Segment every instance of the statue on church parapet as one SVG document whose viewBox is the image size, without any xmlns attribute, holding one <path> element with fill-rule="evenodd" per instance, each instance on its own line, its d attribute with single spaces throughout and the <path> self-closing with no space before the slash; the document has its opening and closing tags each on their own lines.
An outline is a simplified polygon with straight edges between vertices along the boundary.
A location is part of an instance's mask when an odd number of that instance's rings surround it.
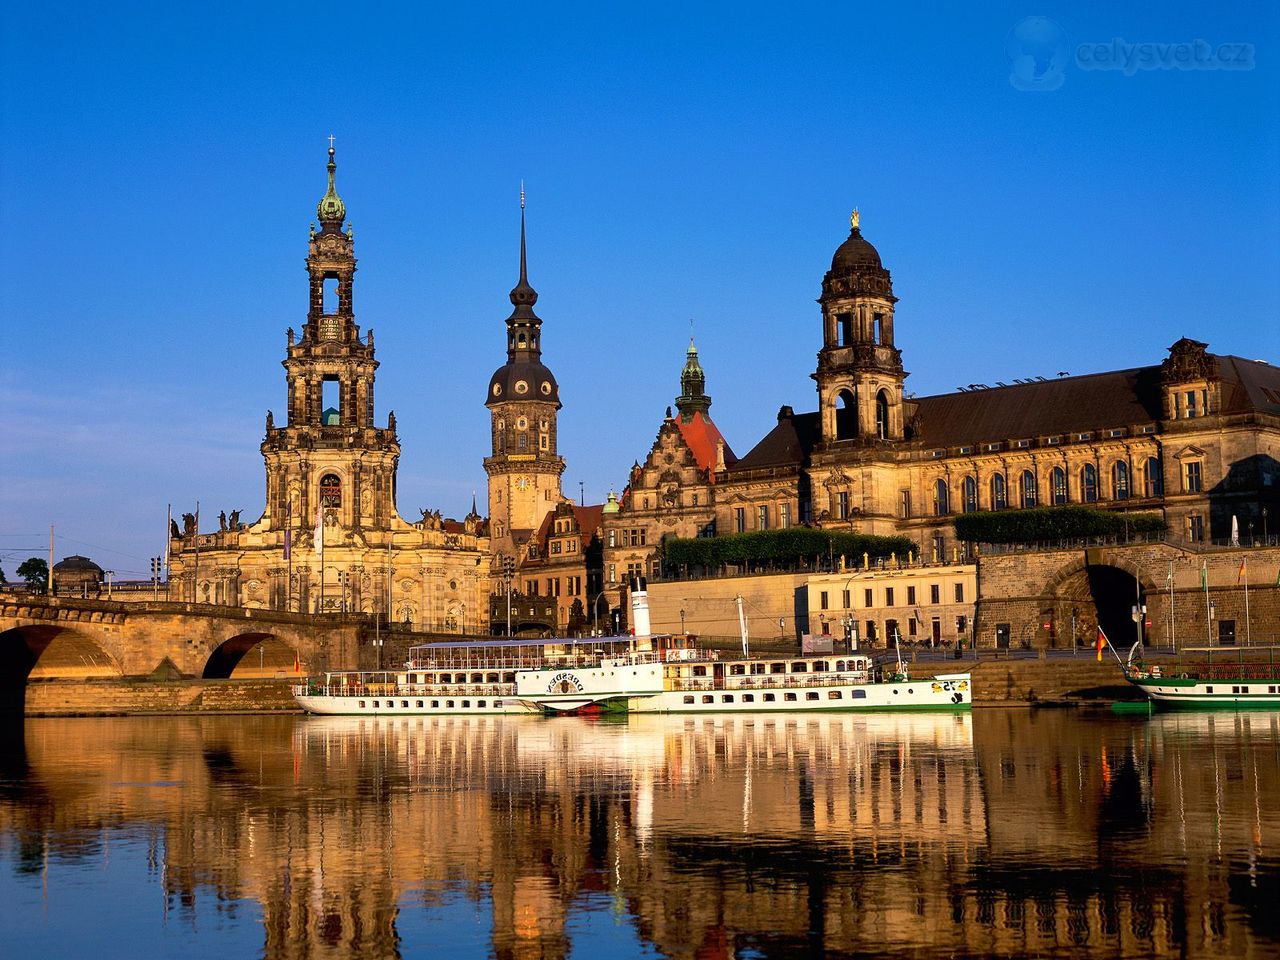
<svg viewBox="0 0 1280 960">
<path fill-rule="evenodd" d="M 226 532 L 228 528 L 227 523 L 227 515 L 225 511 L 221 511 L 219 515 L 219 532 Z"/>
<path fill-rule="evenodd" d="M 183 536 L 193 536 L 198 533 L 196 517 L 193 513 L 183 513 Z"/>
<path fill-rule="evenodd" d="M 294 329 L 290 326 L 287 331 L 287 338 L 288 346 L 292 346 L 295 341 L 295 334 Z"/>
<path fill-rule="evenodd" d="M 233 531 L 239 530 L 241 526 L 240 521 L 241 510 L 237 509 L 232 511 L 229 516 L 228 523 L 229 529 Z"/>
<path fill-rule="evenodd" d="M 274 428 L 274 420 L 272 411 L 268 410 L 266 416 L 266 429 L 269 434 Z"/>
<path fill-rule="evenodd" d="M 439 510 L 432 510 L 420 507 L 421 519 L 420 523 L 425 530 L 437 530 L 441 529 L 442 523 L 442 516 Z"/>
<path fill-rule="evenodd" d="M 394 410 L 391 410 L 388 415 L 388 424 L 387 429 L 393 434 L 395 434 L 397 422 Z"/>
<path fill-rule="evenodd" d="M 181 539 L 182 535 L 181 531 L 176 521 L 170 518 L 170 533 L 171 539 Z"/>
</svg>

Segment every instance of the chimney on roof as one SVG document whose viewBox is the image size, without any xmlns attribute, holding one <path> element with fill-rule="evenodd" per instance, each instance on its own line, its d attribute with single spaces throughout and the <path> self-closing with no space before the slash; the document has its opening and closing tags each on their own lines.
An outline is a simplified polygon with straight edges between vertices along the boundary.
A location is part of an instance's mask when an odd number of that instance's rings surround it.
<svg viewBox="0 0 1280 960">
<path fill-rule="evenodd" d="M 722 437 L 718 437 L 716 441 L 716 455 L 715 468 L 717 471 L 725 469 L 725 442 Z"/>
<path fill-rule="evenodd" d="M 794 415 L 794 411 L 792 407 L 788 405 L 784 405 L 780 407 L 777 417 L 779 423 L 780 421 L 792 419 Z"/>
</svg>

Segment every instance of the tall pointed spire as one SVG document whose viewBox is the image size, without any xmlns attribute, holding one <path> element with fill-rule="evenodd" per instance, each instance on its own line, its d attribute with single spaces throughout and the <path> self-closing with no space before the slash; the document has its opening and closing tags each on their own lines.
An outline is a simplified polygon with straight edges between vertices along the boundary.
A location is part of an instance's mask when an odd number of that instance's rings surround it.
<svg viewBox="0 0 1280 960">
<path fill-rule="evenodd" d="M 538 294 L 528 282 L 527 271 L 526 240 L 525 207 L 525 192 L 522 180 L 520 194 L 520 208 L 521 212 L 520 231 L 520 263 L 518 284 L 510 291 L 510 299 L 515 307 L 510 319 L 537 319 L 532 309 L 538 298 Z"/>
<path fill-rule="evenodd" d="M 330 145 L 328 151 L 328 185 L 326 193 L 319 203 L 317 209 L 318 218 L 323 225 L 330 225 L 339 230 L 346 215 L 345 204 L 336 191 L 335 177 L 336 171 L 335 150 L 333 146 L 333 138 L 330 136 Z"/>
</svg>

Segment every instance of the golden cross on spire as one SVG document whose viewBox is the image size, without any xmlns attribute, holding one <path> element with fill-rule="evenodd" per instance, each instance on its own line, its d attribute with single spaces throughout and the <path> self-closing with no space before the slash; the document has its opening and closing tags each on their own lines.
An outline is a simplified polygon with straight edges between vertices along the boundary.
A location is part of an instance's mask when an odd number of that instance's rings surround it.
<svg viewBox="0 0 1280 960">
<path fill-rule="evenodd" d="M 333 134 L 328 136 L 329 146 L 330 150 L 333 150 L 335 138 Z"/>
</svg>

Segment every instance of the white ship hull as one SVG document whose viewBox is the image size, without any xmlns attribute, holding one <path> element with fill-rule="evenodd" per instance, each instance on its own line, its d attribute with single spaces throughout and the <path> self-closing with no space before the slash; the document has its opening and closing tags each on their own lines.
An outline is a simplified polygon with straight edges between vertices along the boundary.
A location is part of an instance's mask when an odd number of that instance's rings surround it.
<svg viewBox="0 0 1280 960">
<path fill-rule="evenodd" d="M 295 693 L 295 699 L 304 710 L 311 714 L 334 716 L 399 716 L 422 715 L 488 715 L 537 714 L 542 712 L 540 708 L 523 702 L 513 696 L 484 697 L 428 694 L 367 696 L 312 695 Z"/>
</svg>

